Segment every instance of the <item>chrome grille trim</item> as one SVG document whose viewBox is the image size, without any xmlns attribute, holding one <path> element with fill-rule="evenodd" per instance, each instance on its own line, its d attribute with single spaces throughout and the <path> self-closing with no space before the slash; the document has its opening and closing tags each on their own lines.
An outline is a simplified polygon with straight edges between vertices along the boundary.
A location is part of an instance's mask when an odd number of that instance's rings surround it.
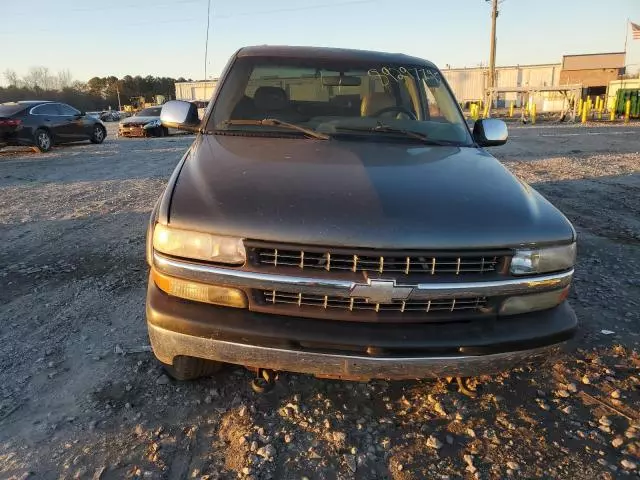
<svg viewBox="0 0 640 480">
<path fill-rule="evenodd" d="M 488 308 L 488 301 L 486 297 L 468 297 L 434 300 L 412 300 L 396 301 L 386 304 L 369 302 L 363 298 L 308 294 L 271 290 L 261 290 L 260 294 L 261 298 L 265 303 L 273 305 L 293 305 L 302 308 L 315 307 L 319 309 L 336 309 L 354 311 L 372 311 L 376 313 L 395 312 L 411 314 L 422 313 L 448 313 L 465 311 L 470 312 L 480 312 Z"/>
<path fill-rule="evenodd" d="M 486 256 L 469 254 L 465 256 L 449 255 L 430 256 L 414 255 L 377 255 L 372 252 L 370 255 L 362 255 L 346 253 L 337 253 L 329 251 L 316 251 L 274 248 L 252 247 L 253 253 L 253 263 L 259 266 L 316 270 L 353 272 L 364 271 L 382 274 L 387 273 L 408 274 L 448 274 L 458 276 L 464 274 L 483 274 L 496 272 L 504 256 Z"/>
<path fill-rule="evenodd" d="M 353 281 L 328 278 L 310 277 L 249 271 L 231 267 L 224 267 L 173 258 L 153 251 L 153 267 L 162 273 L 173 276 L 209 284 L 243 288 L 293 291 L 312 294 L 349 297 L 351 290 L 360 283 Z M 570 285 L 575 270 L 571 270 L 553 274 L 495 280 L 467 282 L 438 282 L 406 284 L 414 288 L 408 300 L 425 300 L 448 299 L 456 297 L 490 297 L 533 293 L 558 289 Z"/>
</svg>

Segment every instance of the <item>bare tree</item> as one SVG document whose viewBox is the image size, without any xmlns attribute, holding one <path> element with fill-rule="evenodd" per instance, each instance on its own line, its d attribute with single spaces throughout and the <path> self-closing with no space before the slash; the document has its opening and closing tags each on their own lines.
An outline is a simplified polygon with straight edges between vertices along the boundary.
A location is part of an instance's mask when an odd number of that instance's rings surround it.
<svg viewBox="0 0 640 480">
<path fill-rule="evenodd" d="M 18 82 L 19 82 L 17 73 L 13 70 L 9 69 L 5 69 L 4 74 L 5 79 L 9 86 L 18 86 Z"/>
<path fill-rule="evenodd" d="M 23 77 L 23 81 L 26 86 L 32 89 L 38 87 L 45 90 L 50 90 L 54 88 L 56 80 L 50 73 L 48 67 L 40 66 L 30 68 L 28 73 Z"/>
<path fill-rule="evenodd" d="M 65 69 L 58 72 L 57 77 L 57 88 L 60 90 L 67 88 L 72 85 L 72 75 L 69 69 Z"/>
</svg>

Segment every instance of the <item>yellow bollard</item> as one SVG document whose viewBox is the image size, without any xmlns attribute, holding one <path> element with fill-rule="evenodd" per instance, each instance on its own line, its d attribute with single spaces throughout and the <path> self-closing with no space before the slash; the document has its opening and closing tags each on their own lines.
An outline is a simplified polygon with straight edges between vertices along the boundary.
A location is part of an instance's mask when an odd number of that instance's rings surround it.
<svg viewBox="0 0 640 480">
<path fill-rule="evenodd" d="M 583 107 L 582 105 L 581 122 L 582 124 L 586 124 L 587 120 L 588 111 L 589 107 L 588 102 L 584 102 Z"/>
<path fill-rule="evenodd" d="M 582 115 L 583 106 L 584 102 L 582 98 L 579 99 L 579 100 L 577 112 L 577 115 L 580 116 Z"/>
<path fill-rule="evenodd" d="M 600 102 L 599 119 L 602 119 L 603 114 L 605 110 L 605 99 L 603 98 L 601 98 Z"/>
<path fill-rule="evenodd" d="M 489 103 L 486 103 L 483 112 L 483 118 L 487 118 L 489 113 Z"/>
<path fill-rule="evenodd" d="M 630 118 L 631 100 L 629 99 L 627 99 L 625 105 L 625 113 L 624 122 L 629 124 Z"/>
<path fill-rule="evenodd" d="M 614 121 L 615 119 L 615 108 L 611 108 L 609 114 L 610 112 L 610 121 Z"/>
<path fill-rule="evenodd" d="M 535 101 L 531 106 L 531 123 L 534 124 L 536 123 L 536 111 L 537 107 Z"/>
<path fill-rule="evenodd" d="M 509 117 L 513 117 L 514 109 L 514 102 L 512 101 L 511 100 L 509 112 Z"/>
</svg>

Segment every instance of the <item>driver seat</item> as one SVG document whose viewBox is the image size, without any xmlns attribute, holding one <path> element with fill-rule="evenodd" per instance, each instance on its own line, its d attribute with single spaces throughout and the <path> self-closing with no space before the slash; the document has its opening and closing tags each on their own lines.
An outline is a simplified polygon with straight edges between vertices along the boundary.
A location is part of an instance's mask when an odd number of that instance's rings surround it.
<svg viewBox="0 0 640 480">
<path fill-rule="evenodd" d="M 369 117 L 383 109 L 396 106 L 397 104 L 394 96 L 386 92 L 375 92 L 364 95 L 361 101 L 361 117 Z"/>
</svg>

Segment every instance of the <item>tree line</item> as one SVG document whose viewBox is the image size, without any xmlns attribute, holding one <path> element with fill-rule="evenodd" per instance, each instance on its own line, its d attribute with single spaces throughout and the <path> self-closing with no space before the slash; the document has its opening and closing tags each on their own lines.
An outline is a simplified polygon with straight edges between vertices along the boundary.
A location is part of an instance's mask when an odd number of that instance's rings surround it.
<svg viewBox="0 0 640 480">
<path fill-rule="evenodd" d="M 74 81 L 69 70 L 62 70 L 56 73 L 52 72 L 46 67 L 32 67 L 25 75 L 19 76 L 14 70 L 5 70 L 4 77 L 7 87 L 0 87 L 0 103 L 14 101 L 33 99 L 44 99 L 68 103 L 81 110 L 90 111 L 113 109 L 118 110 L 118 92 L 122 106 L 131 103 L 131 98 L 143 96 L 149 102 L 153 102 L 156 95 L 162 95 L 169 99 L 175 98 L 175 82 L 190 81 L 182 77 L 176 79 L 168 77 L 157 77 L 149 75 L 144 77 L 127 75 L 121 78 L 113 76 L 101 77 L 94 77 L 86 82 Z"/>
</svg>

